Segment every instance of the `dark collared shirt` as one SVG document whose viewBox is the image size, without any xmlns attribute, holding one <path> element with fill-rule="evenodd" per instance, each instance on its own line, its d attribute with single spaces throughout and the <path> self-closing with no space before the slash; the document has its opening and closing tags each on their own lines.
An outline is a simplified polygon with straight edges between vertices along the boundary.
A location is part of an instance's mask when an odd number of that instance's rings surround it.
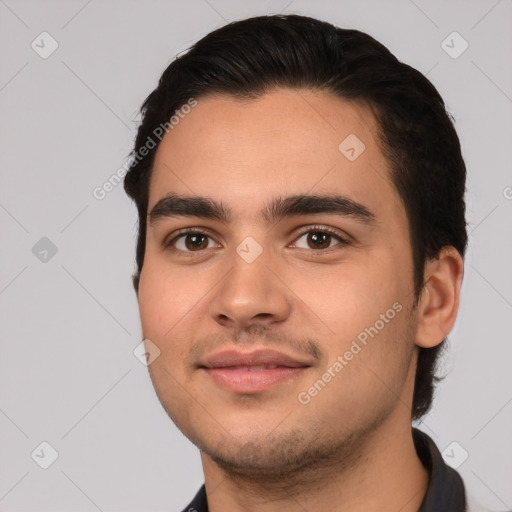
<svg viewBox="0 0 512 512">
<path fill-rule="evenodd" d="M 466 496 L 463 481 L 457 472 L 445 463 L 440 452 L 432 439 L 424 433 L 413 428 L 413 439 L 418 456 L 429 473 L 429 484 L 423 501 L 418 512 L 466 512 Z M 182 512 L 208 512 L 207 498 L 204 484 L 190 504 Z"/>
</svg>

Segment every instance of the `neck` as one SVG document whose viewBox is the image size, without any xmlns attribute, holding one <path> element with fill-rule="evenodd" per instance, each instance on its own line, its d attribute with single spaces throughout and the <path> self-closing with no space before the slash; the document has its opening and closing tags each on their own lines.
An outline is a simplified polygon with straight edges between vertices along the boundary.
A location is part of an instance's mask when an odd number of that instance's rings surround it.
<svg viewBox="0 0 512 512">
<path fill-rule="evenodd" d="M 417 456 L 413 441 L 410 420 L 402 409 L 393 413 L 387 420 L 358 443 L 352 453 L 333 453 L 332 459 L 321 466 L 307 468 L 298 473 L 283 475 L 254 475 L 250 476 L 230 473 L 222 469 L 206 454 L 202 452 L 202 460 L 210 512 L 233 511 L 247 511 L 270 512 L 286 510 L 291 512 L 309 510 L 349 510 L 353 512 L 369 512 L 387 510 L 396 510 L 402 512 L 418 512 L 428 485 L 428 473 Z"/>
</svg>

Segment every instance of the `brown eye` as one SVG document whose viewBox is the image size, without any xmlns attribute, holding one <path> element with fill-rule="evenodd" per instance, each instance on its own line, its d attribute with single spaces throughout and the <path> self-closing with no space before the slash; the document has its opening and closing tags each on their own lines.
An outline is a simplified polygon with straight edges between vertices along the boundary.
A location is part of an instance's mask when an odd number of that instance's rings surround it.
<svg viewBox="0 0 512 512">
<path fill-rule="evenodd" d="M 331 248 L 337 245 L 348 245 L 348 242 L 340 236 L 323 229 L 314 229 L 303 233 L 294 244 L 294 246 L 303 249 L 323 250 Z"/>
<path fill-rule="evenodd" d="M 315 249 L 320 249 L 329 248 L 330 244 L 332 238 L 330 234 L 322 232 L 309 232 L 307 238 L 307 242 L 310 248 Z"/>
<path fill-rule="evenodd" d="M 208 244 L 208 237 L 204 235 L 190 234 L 185 236 L 185 245 L 189 250 L 202 249 L 207 248 Z"/>
<path fill-rule="evenodd" d="M 207 234 L 201 233 L 192 232 L 190 233 L 185 233 L 175 238 L 172 243 L 176 249 L 187 252 L 197 252 L 214 246 L 213 240 Z"/>
</svg>

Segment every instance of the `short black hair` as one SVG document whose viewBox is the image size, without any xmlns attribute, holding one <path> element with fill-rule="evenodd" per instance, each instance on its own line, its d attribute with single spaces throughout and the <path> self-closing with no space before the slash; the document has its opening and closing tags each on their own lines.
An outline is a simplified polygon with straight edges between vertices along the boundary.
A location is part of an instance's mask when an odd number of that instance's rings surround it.
<svg viewBox="0 0 512 512">
<path fill-rule="evenodd" d="M 271 15 L 250 18 L 230 23 L 208 34 L 172 62 L 163 73 L 155 90 L 147 97 L 141 109 L 142 119 L 132 153 L 132 163 L 124 182 L 125 191 L 135 202 L 138 209 L 139 227 L 136 255 L 137 270 L 133 278 L 136 291 L 144 259 L 150 175 L 158 143 L 141 158 L 140 151 L 152 136 L 156 127 L 164 126 L 175 113 L 190 100 L 215 94 L 223 94 L 242 99 L 254 99 L 277 88 L 308 89 L 330 92 L 342 99 L 356 102 L 370 107 L 377 121 L 380 147 L 390 163 L 392 181 L 404 205 L 409 220 L 411 245 L 414 264 L 414 288 L 416 304 L 423 286 L 424 267 L 427 260 L 437 258 L 443 247 L 452 246 L 464 257 L 467 244 L 464 195 L 465 191 L 466 169 L 453 119 L 446 109 L 443 99 L 430 81 L 417 70 L 401 62 L 383 45 L 367 34 L 353 29 L 344 29 L 314 18 L 295 15 Z M 446 343 L 445 339 L 437 347 L 419 349 L 412 412 L 413 419 L 420 419 L 432 406 L 438 356 Z"/>
</svg>

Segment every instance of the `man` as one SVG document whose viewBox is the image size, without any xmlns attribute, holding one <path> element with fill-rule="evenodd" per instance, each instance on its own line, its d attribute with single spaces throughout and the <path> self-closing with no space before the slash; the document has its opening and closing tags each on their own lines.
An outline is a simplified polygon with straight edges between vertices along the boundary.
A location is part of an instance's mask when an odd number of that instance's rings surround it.
<svg viewBox="0 0 512 512">
<path fill-rule="evenodd" d="M 467 240 L 464 197 L 466 172 L 457 135 L 439 93 L 422 74 L 397 60 L 384 46 L 360 31 L 341 29 L 311 18 L 292 15 L 253 18 L 233 23 L 210 33 L 172 63 L 144 103 L 130 171 L 125 178 L 125 190 L 136 202 L 140 218 L 135 284 L 151 378 L 162 406 L 184 434 L 200 449 L 206 483 L 185 511 L 311 511 L 315 510 L 456 512 L 467 510 L 465 486 L 457 473 L 445 465 L 432 439 L 410 425 L 428 411 L 432 402 L 437 359 L 457 316 Z"/>
</svg>

